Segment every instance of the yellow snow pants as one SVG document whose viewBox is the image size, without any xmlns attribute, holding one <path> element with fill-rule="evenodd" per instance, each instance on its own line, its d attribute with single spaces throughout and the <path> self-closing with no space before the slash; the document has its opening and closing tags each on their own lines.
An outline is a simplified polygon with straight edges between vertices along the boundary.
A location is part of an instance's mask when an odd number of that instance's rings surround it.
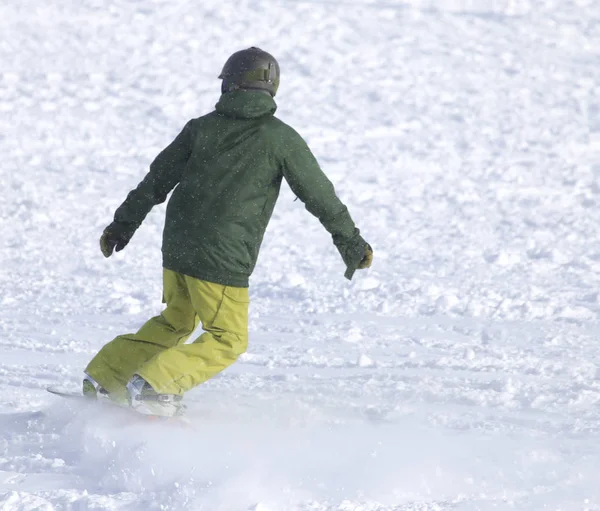
<svg viewBox="0 0 600 511">
<path fill-rule="evenodd" d="M 139 374 L 159 393 L 180 395 L 209 379 L 230 365 L 248 348 L 248 317 L 249 299 L 248 288 L 231 287 L 204 281 L 169 270 L 164 268 L 163 277 L 165 309 L 162 313 L 146 322 L 137 333 L 119 336 L 104 346 L 90 362 L 85 371 L 116 399 L 123 399 L 126 394 L 126 384 L 134 374 Z M 200 321 L 205 332 L 192 343 L 185 343 L 197 326 Z"/>
</svg>

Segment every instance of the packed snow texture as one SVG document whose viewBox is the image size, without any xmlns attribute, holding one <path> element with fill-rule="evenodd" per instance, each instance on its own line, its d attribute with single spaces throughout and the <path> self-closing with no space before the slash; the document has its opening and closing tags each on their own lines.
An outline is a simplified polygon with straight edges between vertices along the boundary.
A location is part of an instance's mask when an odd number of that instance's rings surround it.
<svg viewBox="0 0 600 511">
<path fill-rule="evenodd" d="M 0 510 L 55 510 L 365 511 L 600 510 L 600 359 L 598 317 L 600 306 L 600 5 L 597 0 L 256 0 L 190 2 L 183 0 L 6 0 L 0 4 L 0 178 L 3 190 L 0 211 Z M 100 253 L 97 239 L 118 205 L 144 175 L 152 158 L 176 135 L 188 119 L 209 112 L 219 97 L 218 71 L 230 53 L 255 44 L 279 58 L 282 72 L 278 115 L 305 136 L 375 253 L 374 266 L 349 282 L 329 236 L 284 186 L 251 283 L 250 349 L 235 366 L 187 395 L 192 423 L 187 427 L 140 421 L 122 411 L 82 406 L 45 393 L 48 385 L 77 386 L 88 358 L 115 335 L 132 331 L 161 310 L 161 235 L 165 206 L 156 207 L 124 251 L 107 260 Z"/>
</svg>

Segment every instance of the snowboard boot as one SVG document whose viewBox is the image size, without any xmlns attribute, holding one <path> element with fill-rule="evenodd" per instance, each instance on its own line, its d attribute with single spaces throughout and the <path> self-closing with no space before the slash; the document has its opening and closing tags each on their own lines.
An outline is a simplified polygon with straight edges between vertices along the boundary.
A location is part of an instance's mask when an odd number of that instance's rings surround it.
<svg viewBox="0 0 600 511">
<path fill-rule="evenodd" d="M 127 385 L 127 389 L 129 394 L 129 401 L 131 408 L 140 413 L 147 415 L 165 417 L 174 417 L 183 415 L 185 407 L 181 402 L 183 396 L 168 394 L 160 394 L 156 392 L 148 382 L 138 375 L 134 375 Z"/>
<path fill-rule="evenodd" d="M 82 393 L 84 397 L 91 399 L 108 399 L 109 397 L 108 392 L 101 386 L 90 376 L 86 374 L 83 380 L 82 387 Z"/>
</svg>

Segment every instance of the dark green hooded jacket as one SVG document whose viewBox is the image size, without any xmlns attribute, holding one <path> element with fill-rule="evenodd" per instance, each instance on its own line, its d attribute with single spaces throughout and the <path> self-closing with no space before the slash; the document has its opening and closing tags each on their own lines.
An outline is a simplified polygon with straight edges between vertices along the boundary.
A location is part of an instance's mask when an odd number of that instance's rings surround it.
<svg viewBox="0 0 600 511">
<path fill-rule="evenodd" d="M 309 212 L 317 217 L 332 237 L 347 267 L 346 277 L 350 279 L 365 254 L 366 243 L 360 235 L 346 208 L 338 198 L 331 183 L 322 171 L 304 140 L 290 127 L 275 117 L 276 104 L 270 96 L 261 92 L 239 90 L 222 95 L 214 112 L 188 122 L 176 139 L 156 157 L 144 179 L 127 197 L 115 214 L 115 221 L 132 234 L 138 228 L 152 207 L 165 201 L 169 192 L 175 188 L 167 207 L 162 249 L 164 267 L 199 279 L 237 287 L 247 287 L 257 259 L 264 233 L 271 216 L 284 178 Z"/>
</svg>

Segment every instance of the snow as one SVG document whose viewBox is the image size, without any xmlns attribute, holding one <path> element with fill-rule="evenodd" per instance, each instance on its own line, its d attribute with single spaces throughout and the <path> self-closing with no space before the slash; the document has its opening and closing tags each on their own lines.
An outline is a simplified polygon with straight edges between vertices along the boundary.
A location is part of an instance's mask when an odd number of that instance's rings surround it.
<svg viewBox="0 0 600 511">
<path fill-rule="evenodd" d="M 150 510 L 357 511 L 600 510 L 600 327 L 600 4 L 595 0 L 271 0 L 210 1 L 20 0 L 0 4 L 0 180 L 3 190 L 0 219 L 0 510 Z M 251 284 L 250 349 L 235 366 L 188 395 L 192 425 L 188 428 L 134 421 L 132 417 L 62 401 L 44 391 L 48 385 L 78 385 L 82 368 L 105 341 L 136 328 L 161 309 L 161 234 L 165 206 L 156 207 L 124 251 L 105 261 L 98 247 L 99 235 L 126 194 L 144 176 L 149 163 L 189 119 L 211 110 L 219 93 L 218 71 L 230 53 L 254 44 L 277 55 L 283 71 L 278 114 L 305 136 L 375 252 L 374 266 L 349 282 L 329 236 L 286 187 L 276 207 Z"/>
</svg>

